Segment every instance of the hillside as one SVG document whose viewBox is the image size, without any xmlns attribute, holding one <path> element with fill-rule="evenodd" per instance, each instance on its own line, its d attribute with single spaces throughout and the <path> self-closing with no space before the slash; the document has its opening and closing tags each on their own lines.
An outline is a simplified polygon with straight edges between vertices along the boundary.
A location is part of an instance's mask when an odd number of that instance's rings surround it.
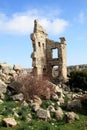
<svg viewBox="0 0 87 130">
<path fill-rule="evenodd" d="M 12 67 L 6 63 L 2 63 L 1 65 L 0 63 L 0 130 L 51 130 L 87 130 L 87 91 L 80 90 L 77 92 L 73 92 L 68 85 L 63 83 L 59 83 L 56 85 L 54 84 L 46 78 L 42 79 L 38 79 L 29 72 L 31 71 L 25 71 L 27 70 L 19 66 L 15 65 Z"/>
</svg>

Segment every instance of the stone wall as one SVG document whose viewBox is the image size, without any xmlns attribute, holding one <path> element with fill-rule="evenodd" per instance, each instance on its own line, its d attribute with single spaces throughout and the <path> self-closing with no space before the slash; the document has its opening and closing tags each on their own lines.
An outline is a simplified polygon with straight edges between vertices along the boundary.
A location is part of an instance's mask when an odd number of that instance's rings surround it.
<svg viewBox="0 0 87 130">
<path fill-rule="evenodd" d="M 67 75 L 66 58 L 66 41 L 64 37 L 60 38 L 60 42 L 58 42 L 48 39 L 46 31 L 45 31 L 41 25 L 39 25 L 39 24 L 35 19 L 34 24 L 34 30 L 32 34 L 31 33 L 31 37 L 33 48 L 33 53 L 31 54 L 33 70 L 33 73 L 39 76 L 47 75 L 51 78 L 53 78 L 52 71 L 54 66 L 57 66 L 58 68 L 58 79 L 61 81 L 66 81 L 67 79 Z M 53 56 L 53 50 L 56 49 L 57 49 L 57 56 L 55 59 Z"/>
</svg>

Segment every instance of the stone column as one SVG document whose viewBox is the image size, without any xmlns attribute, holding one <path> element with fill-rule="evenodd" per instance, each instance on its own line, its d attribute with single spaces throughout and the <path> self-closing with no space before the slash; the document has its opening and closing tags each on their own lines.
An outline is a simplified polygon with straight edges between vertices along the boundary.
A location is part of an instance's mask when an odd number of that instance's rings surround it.
<svg viewBox="0 0 87 130">
<path fill-rule="evenodd" d="M 61 37 L 60 40 L 60 45 L 61 43 L 60 48 L 61 58 L 60 56 L 61 59 L 61 63 L 60 61 L 61 67 L 60 65 L 61 73 L 60 80 L 65 81 L 63 82 L 67 81 L 67 71 L 66 58 L 66 41 L 64 37 Z"/>
</svg>

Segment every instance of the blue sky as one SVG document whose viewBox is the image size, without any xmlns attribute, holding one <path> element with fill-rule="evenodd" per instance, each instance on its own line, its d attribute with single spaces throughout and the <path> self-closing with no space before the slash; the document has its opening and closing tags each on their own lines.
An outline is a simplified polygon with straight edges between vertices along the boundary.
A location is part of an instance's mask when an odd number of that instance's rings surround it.
<svg viewBox="0 0 87 130">
<path fill-rule="evenodd" d="M 34 19 L 38 19 L 38 22 L 44 27 L 48 34 L 48 37 L 56 41 L 59 41 L 59 37 L 65 36 L 64 37 L 66 38 L 67 46 L 67 65 L 83 64 L 87 64 L 87 0 L 0 0 L 0 62 L 6 62 L 10 64 L 10 65 L 17 64 L 18 64 L 24 67 L 31 68 L 32 64 L 32 60 L 31 60 L 30 56 L 32 52 L 32 43 L 30 39 L 30 35 L 33 31 L 33 23 Z"/>
</svg>

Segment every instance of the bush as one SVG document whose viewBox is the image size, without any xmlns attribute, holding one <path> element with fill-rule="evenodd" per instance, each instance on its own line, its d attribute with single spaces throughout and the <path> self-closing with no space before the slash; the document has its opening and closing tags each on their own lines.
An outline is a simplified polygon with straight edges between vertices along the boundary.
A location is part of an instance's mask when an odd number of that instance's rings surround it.
<svg viewBox="0 0 87 130">
<path fill-rule="evenodd" d="M 53 83 L 51 83 L 47 80 L 43 78 L 42 80 L 42 78 L 38 78 L 29 74 L 29 75 L 24 76 L 22 75 L 21 77 L 21 75 L 15 78 L 15 82 L 16 82 L 22 86 L 20 90 L 20 87 L 17 88 L 18 93 L 19 92 L 22 92 L 24 95 L 26 99 L 32 99 L 34 95 L 36 95 L 41 98 L 45 99 L 49 99 L 50 97 L 54 92 L 54 88 L 52 84 Z"/>
<path fill-rule="evenodd" d="M 85 90 L 87 90 L 87 70 L 84 70 L 80 71 L 73 71 L 70 73 L 69 82 L 70 86 L 73 88 L 77 88 Z"/>
<path fill-rule="evenodd" d="M 81 98 L 80 98 L 82 105 L 87 107 L 87 94 L 83 94 Z"/>
<path fill-rule="evenodd" d="M 50 106 L 52 102 L 50 101 L 52 100 L 43 100 L 41 107 L 44 109 L 45 109 L 49 108 L 47 107 Z"/>
</svg>

